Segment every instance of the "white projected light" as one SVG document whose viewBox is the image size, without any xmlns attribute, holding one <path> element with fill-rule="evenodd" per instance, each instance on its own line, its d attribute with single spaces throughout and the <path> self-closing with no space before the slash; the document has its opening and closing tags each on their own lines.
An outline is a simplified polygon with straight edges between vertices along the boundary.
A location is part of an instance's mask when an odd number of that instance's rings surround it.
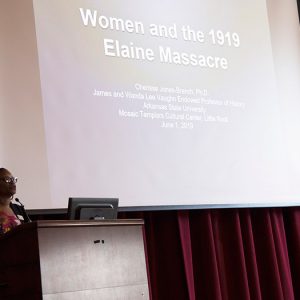
<svg viewBox="0 0 300 300">
<path fill-rule="evenodd" d="M 35 98 L 28 103 L 26 117 L 18 116 L 25 122 L 16 123 L 17 136 L 30 135 L 36 146 L 27 146 L 26 152 L 1 150 L 0 154 L 8 168 L 12 165 L 21 181 L 19 193 L 30 208 L 65 208 L 69 197 L 119 197 L 119 205 L 128 207 L 179 206 L 237 206 L 294 205 L 300 202 L 300 146 L 298 140 L 300 127 L 298 115 L 300 111 L 299 72 L 299 27 L 296 2 L 292 0 L 281 4 L 255 0 L 250 2 L 206 0 L 146 1 L 55 0 L 27 1 L 28 30 L 36 40 L 31 41 L 32 47 L 28 51 L 36 64 L 35 75 L 41 77 L 26 88 L 38 91 L 33 95 L 28 94 L 26 99 Z M 4 89 L 4 103 L 20 102 L 24 104 L 24 97 Z M 32 128 L 40 128 L 39 135 L 35 135 L 34 130 L 20 129 L 19 124 L 31 124 Z M 17 140 L 7 136 L 3 131 L 3 141 L 10 141 L 7 145 L 18 144 Z M 42 187 L 38 193 L 32 190 L 33 177 Z M 5 4 L 6 12 L 15 13 L 10 4 Z M 6 111 L 12 111 L 12 104 L 7 104 Z M 40 156 L 38 164 L 33 163 L 36 155 Z M 29 117 L 34 114 L 34 123 Z M 23 161 L 33 162 L 30 166 Z M 8 115 L 4 119 L 9 124 Z"/>
</svg>

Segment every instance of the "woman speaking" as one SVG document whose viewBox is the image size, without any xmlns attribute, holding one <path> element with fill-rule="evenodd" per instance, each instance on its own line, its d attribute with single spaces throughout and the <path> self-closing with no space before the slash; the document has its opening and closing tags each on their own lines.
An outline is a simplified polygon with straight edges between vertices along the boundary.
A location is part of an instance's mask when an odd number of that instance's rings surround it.
<svg viewBox="0 0 300 300">
<path fill-rule="evenodd" d="M 16 192 L 16 186 L 17 178 L 12 175 L 8 170 L 4 168 L 0 168 L 0 234 L 3 234 L 9 231 L 14 227 L 19 225 L 22 223 L 31 221 L 28 217 L 22 204 L 17 201 L 19 200 L 14 201 L 13 198 Z"/>
</svg>

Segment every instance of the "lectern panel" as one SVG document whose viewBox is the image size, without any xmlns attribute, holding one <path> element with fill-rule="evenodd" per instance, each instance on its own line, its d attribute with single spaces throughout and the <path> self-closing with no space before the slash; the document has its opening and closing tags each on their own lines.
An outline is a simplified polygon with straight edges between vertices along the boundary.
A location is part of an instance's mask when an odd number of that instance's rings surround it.
<svg viewBox="0 0 300 300">
<path fill-rule="evenodd" d="M 87 300 L 85 299 L 92 300 L 100 300 L 98 299 L 105 300 L 149 300 L 148 291 L 148 285 L 136 285 L 136 286 L 111 288 L 95 290 L 83 291 L 65 293 L 44 295 L 43 300 Z"/>
<path fill-rule="evenodd" d="M 38 233 L 43 297 L 47 300 L 92 299 L 114 299 L 128 299 L 149 299 L 142 229 L 141 225 L 135 226 L 111 226 L 48 228 L 38 228 Z M 123 296 L 128 295 L 128 298 Z"/>
</svg>

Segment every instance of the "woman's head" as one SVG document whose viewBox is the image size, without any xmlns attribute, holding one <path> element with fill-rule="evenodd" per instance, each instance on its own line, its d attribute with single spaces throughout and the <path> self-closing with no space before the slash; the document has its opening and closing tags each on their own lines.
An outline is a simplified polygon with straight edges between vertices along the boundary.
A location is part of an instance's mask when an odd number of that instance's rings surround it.
<svg viewBox="0 0 300 300">
<path fill-rule="evenodd" d="M 0 199 L 8 199 L 12 197 L 16 192 L 16 183 L 17 179 L 14 177 L 13 176 L 10 171 L 4 168 L 0 168 Z"/>
</svg>

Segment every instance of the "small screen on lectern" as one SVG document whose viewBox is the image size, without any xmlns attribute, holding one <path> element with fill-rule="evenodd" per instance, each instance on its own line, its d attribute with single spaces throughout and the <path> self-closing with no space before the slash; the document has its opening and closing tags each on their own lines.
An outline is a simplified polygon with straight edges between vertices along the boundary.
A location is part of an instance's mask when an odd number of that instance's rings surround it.
<svg viewBox="0 0 300 300">
<path fill-rule="evenodd" d="M 68 219 L 73 220 L 96 220 L 113 219 L 117 219 L 118 202 L 118 198 L 76 198 L 70 197 L 68 205 Z"/>
</svg>

